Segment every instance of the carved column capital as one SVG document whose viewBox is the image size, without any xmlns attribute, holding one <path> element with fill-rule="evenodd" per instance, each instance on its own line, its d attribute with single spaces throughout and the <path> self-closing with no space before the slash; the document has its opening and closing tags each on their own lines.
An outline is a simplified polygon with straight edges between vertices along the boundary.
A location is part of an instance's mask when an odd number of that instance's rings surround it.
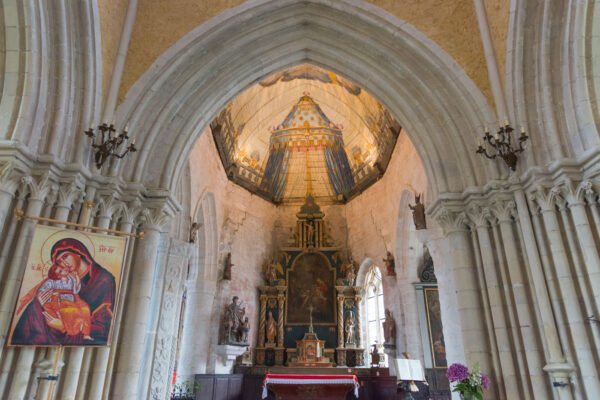
<svg viewBox="0 0 600 400">
<path fill-rule="evenodd" d="M 164 227 L 170 221 L 171 217 L 167 212 L 164 207 L 160 207 L 156 208 L 144 208 L 140 214 L 141 221 L 144 229 L 161 231 Z"/>
<path fill-rule="evenodd" d="M 74 180 L 70 183 L 60 185 L 58 192 L 57 207 L 63 207 L 61 208 L 71 209 L 73 205 L 77 200 L 81 200 L 85 194 L 84 187 L 81 181 Z"/>
<path fill-rule="evenodd" d="M 528 196 L 531 203 L 535 204 L 539 209 L 543 213 L 550 212 L 554 212 L 557 204 L 556 201 L 561 196 L 561 192 L 560 188 L 556 187 L 550 188 L 551 189 L 546 188 L 541 185 L 537 185 L 533 191 Z"/>
<path fill-rule="evenodd" d="M 595 204 L 597 203 L 598 195 L 591 181 L 583 181 L 581 184 L 581 189 L 585 196 L 586 200 L 590 205 Z"/>
<path fill-rule="evenodd" d="M 0 191 L 8 193 L 13 196 L 19 185 L 20 178 L 22 177 L 22 173 L 15 168 L 15 164 L 14 160 L 10 160 L 2 165 L 0 168 Z"/>
<path fill-rule="evenodd" d="M 51 189 L 54 183 L 50 180 L 49 172 L 45 172 L 45 173 L 37 178 L 33 178 L 32 176 L 25 176 L 21 178 L 21 183 L 24 189 L 29 191 L 30 197 L 31 200 L 35 200 L 44 201 L 44 200 Z"/>
<path fill-rule="evenodd" d="M 476 228 L 487 228 L 494 219 L 493 215 L 490 208 L 482 205 L 478 203 L 474 203 L 469 205 L 467 213 L 469 219 L 469 223 Z"/>
<path fill-rule="evenodd" d="M 444 207 L 435 217 L 435 218 L 442 228 L 446 234 L 447 234 L 459 231 L 466 231 L 468 228 L 469 219 L 466 213 L 462 211 L 451 211 L 448 207 Z"/>
<path fill-rule="evenodd" d="M 497 200 L 491 209 L 494 215 L 500 223 L 505 222 L 512 222 L 514 217 L 515 219 L 517 214 L 516 207 L 516 203 L 512 200 Z"/>
</svg>

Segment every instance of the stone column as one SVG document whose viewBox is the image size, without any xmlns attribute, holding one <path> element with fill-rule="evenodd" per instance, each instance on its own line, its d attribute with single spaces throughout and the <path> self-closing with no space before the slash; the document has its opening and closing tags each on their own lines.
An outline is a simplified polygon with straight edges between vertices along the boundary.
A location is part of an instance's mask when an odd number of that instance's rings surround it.
<svg viewBox="0 0 600 400">
<path fill-rule="evenodd" d="M 12 211 L 9 209 L 17 187 L 17 179 L 11 176 L 14 172 L 14 161 L 10 160 L 3 165 L 0 169 L 0 232 L 4 232 L 5 224 L 7 215 Z"/>
<path fill-rule="evenodd" d="M 338 348 L 343 348 L 344 346 L 344 324 L 343 326 L 344 312 L 343 308 L 344 296 L 339 294 L 338 294 L 337 298 L 338 306 Z"/>
<path fill-rule="evenodd" d="M 266 316 L 266 306 L 267 296 L 264 294 L 260 294 L 260 314 L 258 338 L 258 347 L 264 347 L 265 343 Z"/>
<path fill-rule="evenodd" d="M 535 327 L 536 321 L 535 317 L 532 313 L 529 298 L 529 282 L 523 271 L 526 271 L 519 256 L 520 252 L 517 246 L 518 240 L 514 233 L 512 215 L 516 208 L 516 204 L 512 200 L 498 205 L 493 209 L 498 219 L 508 274 L 508 287 L 510 287 L 518 322 L 514 330 L 518 329 L 517 335 L 523 339 L 523 347 L 519 346 L 519 351 L 523 353 L 520 357 L 526 359 L 526 365 L 523 370 L 529 370 L 532 386 L 526 385 L 525 389 L 528 397 L 538 396 L 545 397 L 551 397 L 547 380 L 542 374 L 542 369 L 544 365 L 543 351 L 537 339 Z"/>
<path fill-rule="evenodd" d="M 554 280 L 558 287 L 560 298 L 566 311 L 565 315 L 572 332 L 573 337 L 586 338 L 586 330 L 576 288 L 569 270 L 570 263 L 563 243 L 561 231 L 556 214 L 553 193 L 546 194 L 538 190 L 537 201 L 541 208 L 545 231 L 547 235 L 554 268 L 554 277 L 547 277 L 550 281 Z M 600 383 L 595 365 L 596 356 L 585 340 L 578 340 L 572 344 L 579 370 L 584 391 L 589 398 L 595 397 L 595 393 L 600 393 Z M 552 371 L 557 368 L 547 368 Z"/>
<path fill-rule="evenodd" d="M 128 290 L 127 296 L 123 299 L 126 303 L 122 326 L 122 335 L 119 345 L 119 353 L 114 374 L 114 388 L 112 398 L 137 398 L 139 386 L 140 370 L 143 354 L 144 339 L 152 289 L 160 240 L 160 227 L 164 223 L 153 223 L 149 221 L 144 228 L 146 232 L 144 240 L 137 240 L 135 254 L 131 268 L 131 276 L 133 280 Z"/>
<path fill-rule="evenodd" d="M 91 366 L 89 377 L 89 389 L 86 394 L 86 398 L 90 400 L 100 400 L 103 396 L 103 392 L 109 388 L 105 388 L 106 374 L 109 358 L 111 351 L 111 347 L 104 347 L 100 348 L 87 350 L 95 352 L 94 360 Z M 113 215 L 119 204 L 110 197 L 110 201 L 100 203 L 100 213 L 96 221 L 96 227 L 105 229 L 109 228 Z M 125 221 L 122 225 L 122 230 L 128 233 L 132 230 L 132 221 Z M 114 340 L 115 329 L 113 325 L 112 335 Z M 113 318 L 113 323 L 116 324 L 116 318 Z M 112 313 L 116 313 L 115 308 Z M 133 238 L 128 239 L 133 241 Z"/>
<path fill-rule="evenodd" d="M 59 221 L 68 221 L 73 204 L 83 192 L 81 188 L 74 182 L 70 185 L 66 187 L 62 187 L 58 194 L 58 201 L 56 204 L 56 210 L 53 218 Z M 37 366 L 41 366 L 40 371 L 45 371 L 47 375 L 51 374 L 53 369 L 54 363 L 58 355 L 58 349 L 56 347 L 47 349 L 45 358 L 37 363 L 36 364 Z M 39 382 L 37 394 L 36 398 L 42 399 L 46 399 L 50 392 L 55 392 L 57 387 L 54 381 L 43 380 Z M 60 375 L 60 370 L 64 364 L 61 360 L 57 365 L 56 375 Z M 64 227 L 65 225 L 56 223 L 55 227 Z M 52 204 L 48 204 L 48 208 L 52 208 Z M 47 366 L 51 366 L 48 370 Z"/>
<path fill-rule="evenodd" d="M 600 258 L 592 230 L 589 223 L 584 201 L 577 194 L 573 194 L 567 197 L 568 204 L 572 217 L 576 233 L 584 260 L 583 267 L 585 275 L 585 279 L 592 290 L 592 296 L 594 303 L 594 314 L 600 313 Z M 588 186 L 589 182 L 585 183 L 581 186 Z"/>
<path fill-rule="evenodd" d="M 0 250 L 0 276 L 3 276 L 6 268 L 12 260 L 12 251 L 13 245 L 17 239 L 15 239 L 21 222 L 13 217 L 9 219 L 5 219 L 5 224 L 8 220 L 8 226 L 3 226 L 2 234 L 4 237 L 4 242 L 2 247 Z M 20 194 L 17 200 L 15 208 L 19 209 L 23 209 L 25 202 L 25 193 L 20 193 Z"/>
<path fill-rule="evenodd" d="M 285 296 L 281 293 L 279 294 L 278 295 L 278 326 L 277 347 L 283 347 L 284 331 L 284 302 Z"/>
<path fill-rule="evenodd" d="M 198 281 L 200 282 L 191 282 L 192 286 L 201 285 L 203 287 L 190 287 L 186 293 L 186 303 L 184 313 L 184 325 L 182 335 L 181 349 L 177 371 L 177 381 L 193 380 L 195 374 L 202 374 L 206 373 L 206 366 L 208 359 L 208 351 L 210 344 L 210 334 L 209 329 L 202 329 L 198 330 L 197 327 L 211 320 L 211 315 L 216 289 L 216 282 Z"/>
<path fill-rule="evenodd" d="M 0 232 L 3 232 L 5 227 L 5 223 L 7 219 L 7 215 L 12 211 L 8 209 L 11 205 L 14 194 L 14 189 L 11 187 L 7 188 L 3 186 L 0 186 Z"/>
<path fill-rule="evenodd" d="M 68 354 L 65 365 L 65 370 L 62 376 L 63 383 L 60 394 L 60 398 L 64 400 L 74 400 L 76 395 L 85 348 L 81 347 L 73 347 L 68 350 Z M 79 223 L 85 225 L 89 224 L 89 212 L 94 204 L 90 201 L 94 198 L 96 189 L 92 186 L 88 186 L 86 196 L 86 201 L 84 204 L 84 211 L 80 216 Z"/>
<path fill-rule="evenodd" d="M 542 337 L 544 341 L 546 357 L 544 370 L 549 373 L 550 379 L 562 381 L 573 367 L 565 363 L 565 358 L 560 345 L 559 336 L 550 298 L 543 266 L 540 256 L 537 239 L 534 232 L 531 215 L 523 189 L 518 188 L 513 192 L 519 220 L 519 224 L 525 244 L 524 249 L 528 261 L 532 284 L 539 312 L 538 312 L 541 322 Z M 570 386 L 556 389 L 561 400 L 571 400 L 572 396 Z"/>
<path fill-rule="evenodd" d="M 479 362 L 483 371 L 493 371 L 490 352 L 490 347 L 486 340 L 491 334 L 486 327 L 483 307 L 479 300 L 480 292 L 475 263 L 470 237 L 466 224 L 468 220 L 466 214 L 449 211 L 446 206 L 442 206 L 439 213 L 434 216 L 444 229 L 445 233 L 440 229 L 429 229 L 415 231 L 417 238 L 427 246 L 434 262 L 440 300 L 443 331 L 446 344 L 448 364 L 457 363 L 470 363 Z M 486 396 L 493 398 L 498 397 L 493 386 Z M 493 378 L 493 382 L 499 387 L 502 383 Z"/>
<path fill-rule="evenodd" d="M 5 343 L 13 312 L 15 302 L 23 277 L 24 267 L 27 257 L 26 252 L 32 239 L 36 221 L 24 219 L 18 240 L 15 248 L 14 255 L 3 290 L 0 302 L 0 343 Z M 34 359 L 35 348 L 20 348 L 19 353 L 7 399 L 22 399 L 26 392 Z M 30 216 L 39 216 L 42 209 L 44 199 L 50 187 L 47 174 L 36 182 L 30 177 L 24 178 L 23 183 L 29 187 L 31 193 L 25 215 Z M 0 350 L 0 358 L 4 353 L 4 345 Z"/>
<path fill-rule="evenodd" d="M 509 331 L 509 326 L 504 309 L 506 305 L 504 286 L 499 275 L 501 266 L 496 263 L 493 244 L 489 229 L 488 219 L 492 218 L 491 210 L 484 208 L 472 209 L 471 217 L 475 224 L 479 246 L 475 251 L 479 251 L 482 259 L 482 273 L 487 293 L 494 333 L 490 340 L 495 340 L 499 355 L 500 368 L 507 398 L 513 398 L 523 397 L 519 387 L 515 369 L 516 361 L 511 351 L 511 335 Z"/>
</svg>

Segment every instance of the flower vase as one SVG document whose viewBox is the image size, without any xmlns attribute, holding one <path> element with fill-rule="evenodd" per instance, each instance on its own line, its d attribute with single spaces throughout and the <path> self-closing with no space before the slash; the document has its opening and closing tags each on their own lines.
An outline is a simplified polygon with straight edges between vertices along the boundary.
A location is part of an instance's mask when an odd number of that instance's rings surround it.
<svg viewBox="0 0 600 400">
<path fill-rule="evenodd" d="M 475 398 L 473 394 L 467 393 L 460 393 L 460 396 L 461 400 L 474 400 Z"/>
</svg>

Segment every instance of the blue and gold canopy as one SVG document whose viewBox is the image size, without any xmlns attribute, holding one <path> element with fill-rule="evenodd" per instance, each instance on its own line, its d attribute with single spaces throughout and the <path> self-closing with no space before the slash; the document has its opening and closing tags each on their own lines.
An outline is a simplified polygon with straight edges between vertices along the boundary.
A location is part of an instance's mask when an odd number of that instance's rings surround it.
<svg viewBox="0 0 600 400">
<path fill-rule="evenodd" d="M 281 72 L 265 79 L 242 94 L 230 104 L 211 124 L 212 133 L 228 177 L 245 188 L 275 203 L 302 204 L 309 193 L 320 204 L 344 203 L 376 181 L 384 173 L 401 127 L 380 104 L 363 90 L 333 73 L 311 65 L 305 64 Z"/>
<path fill-rule="evenodd" d="M 304 197 L 309 194 L 318 197 L 325 196 L 341 200 L 349 194 L 355 183 L 345 150 L 341 126 L 334 124 L 308 94 L 304 94 L 290 112 L 282 123 L 271 130 L 268 160 L 260 187 L 277 202 L 281 202 L 284 198 L 293 199 Z M 317 178 L 326 176 L 327 180 Z"/>
</svg>

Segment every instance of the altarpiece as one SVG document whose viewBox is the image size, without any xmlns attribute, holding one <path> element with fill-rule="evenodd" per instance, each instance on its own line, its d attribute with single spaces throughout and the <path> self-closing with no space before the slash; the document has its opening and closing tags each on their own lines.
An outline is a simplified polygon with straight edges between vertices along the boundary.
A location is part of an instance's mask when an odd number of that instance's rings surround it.
<svg viewBox="0 0 600 400">
<path fill-rule="evenodd" d="M 355 285 L 357 265 L 351 260 L 344 262 L 344 249 L 328 246 L 325 236 L 324 214 L 309 193 L 298 214 L 295 235 L 295 246 L 280 248 L 276 259 L 271 260 L 266 269 L 266 284 L 259 287 L 260 303 L 258 342 L 254 352 L 256 365 L 280 365 L 313 367 L 348 366 L 364 366 L 364 350 L 362 341 L 360 317 L 363 289 Z"/>
</svg>

